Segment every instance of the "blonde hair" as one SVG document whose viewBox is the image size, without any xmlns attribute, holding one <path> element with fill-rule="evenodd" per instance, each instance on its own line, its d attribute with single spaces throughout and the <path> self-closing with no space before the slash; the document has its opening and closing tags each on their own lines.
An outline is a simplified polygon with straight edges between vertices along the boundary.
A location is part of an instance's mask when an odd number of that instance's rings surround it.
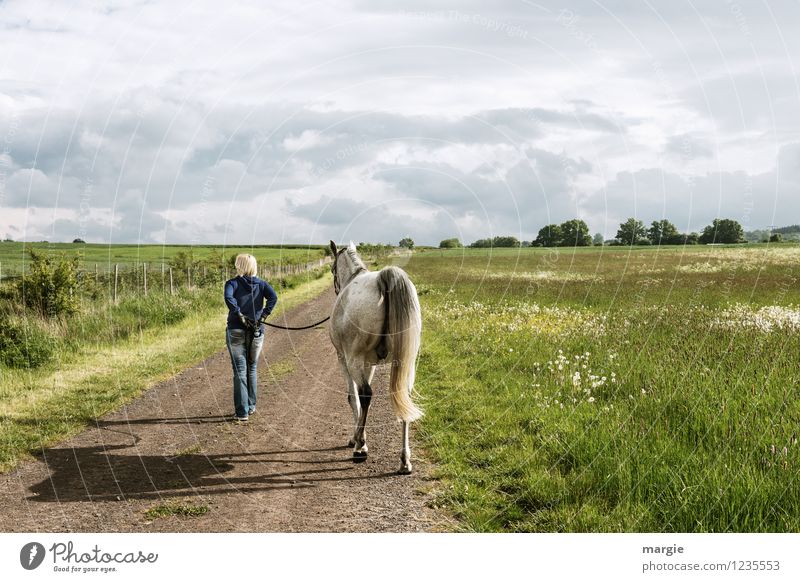
<svg viewBox="0 0 800 582">
<path fill-rule="evenodd" d="M 242 276 L 255 276 L 257 273 L 257 263 L 255 257 L 249 254 L 242 253 L 236 256 L 235 265 L 237 275 Z"/>
</svg>

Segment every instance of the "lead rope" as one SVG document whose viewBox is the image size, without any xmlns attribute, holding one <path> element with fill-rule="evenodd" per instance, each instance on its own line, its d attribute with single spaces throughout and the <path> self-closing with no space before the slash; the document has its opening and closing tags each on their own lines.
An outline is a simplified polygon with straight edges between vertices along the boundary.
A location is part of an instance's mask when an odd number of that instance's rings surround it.
<svg viewBox="0 0 800 582">
<path fill-rule="evenodd" d="M 329 320 L 331 316 L 327 316 L 327 317 L 320 321 L 310 325 L 298 327 L 284 326 L 274 324 L 264 321 L 260 322 L 270 327 L 279 329 L 295 331 L 300 330 L 304 330 L 313 328 Z"/>
</svg>

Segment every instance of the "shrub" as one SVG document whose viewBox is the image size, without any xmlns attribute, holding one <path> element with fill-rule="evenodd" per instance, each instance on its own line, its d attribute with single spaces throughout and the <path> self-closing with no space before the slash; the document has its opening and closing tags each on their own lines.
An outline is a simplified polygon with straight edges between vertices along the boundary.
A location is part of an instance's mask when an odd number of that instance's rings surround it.
<svg viewBox="0 0 800 582">
<path fill-rule="evenodd" d="M 78 288 L 78 269 L 79 257 L 69 259 L 65 257 L 53 258 L 30 249 L 30 271 L 17 282 L 17 290 L 25 305 L 46 317 L 59 317 L 77 312 L 79 307 Z"/>
<path fill-rule="evenodd" d="M 464 247 L 458 238 L 448 238 L 450 239 L 445 239 L 440 242 L 439 247 L 440 249 L 459 248 Z"/>
<path fill-rule="evenodd" d="M 56 341 L 54 337 L 27 319 L 16 319 L 5 316 L 0 316 L 0 361 L 6 366 L 12 368 L 35 368 L 45 364 L 52 360 L 56 347 Z"/>
</svg>

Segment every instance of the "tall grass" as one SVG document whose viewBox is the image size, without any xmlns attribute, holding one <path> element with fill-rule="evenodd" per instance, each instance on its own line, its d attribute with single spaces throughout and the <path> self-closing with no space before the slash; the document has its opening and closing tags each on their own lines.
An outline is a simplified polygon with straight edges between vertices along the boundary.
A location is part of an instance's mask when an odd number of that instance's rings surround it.
<svg viewBox="0 0 800 582">
<path fill-rule="evenodd" d="M 702 248 L 686 253 L 681 249 L 648 251 L 595 249 L 576 253 L 523 250 L 512 253 L 417 254 L 407 266 L 421 293 L 425 328 L 418 381 L 427 413 L 420 432 L 437 461 L 444 485 L 437 503 L 447 507 L 468 531 L 797 531 L 800 527 L 800 446 L 797 441 L 800 430 L 800 290 L 797 286 L 799 247 L 760 250 Z"/>
</svg>

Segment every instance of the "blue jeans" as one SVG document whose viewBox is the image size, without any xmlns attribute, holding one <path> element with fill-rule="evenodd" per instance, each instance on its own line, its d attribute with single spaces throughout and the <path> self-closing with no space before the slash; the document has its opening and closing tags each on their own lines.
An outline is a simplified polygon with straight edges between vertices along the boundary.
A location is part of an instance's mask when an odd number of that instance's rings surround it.
<svg viewBox="0 0 800 582">
<path fill-rule="evenodd" d="M 231 357 L 233 372 L 233 395 L 236 417 L 246 417 L 256 407 L 257 393 L 257 363 L 263 345 L 264 337 L 263 332 L 256 336 L 252 331 L 241 329 L 228 329 L 226 331 L 226 342 Z"/>
</svg>

